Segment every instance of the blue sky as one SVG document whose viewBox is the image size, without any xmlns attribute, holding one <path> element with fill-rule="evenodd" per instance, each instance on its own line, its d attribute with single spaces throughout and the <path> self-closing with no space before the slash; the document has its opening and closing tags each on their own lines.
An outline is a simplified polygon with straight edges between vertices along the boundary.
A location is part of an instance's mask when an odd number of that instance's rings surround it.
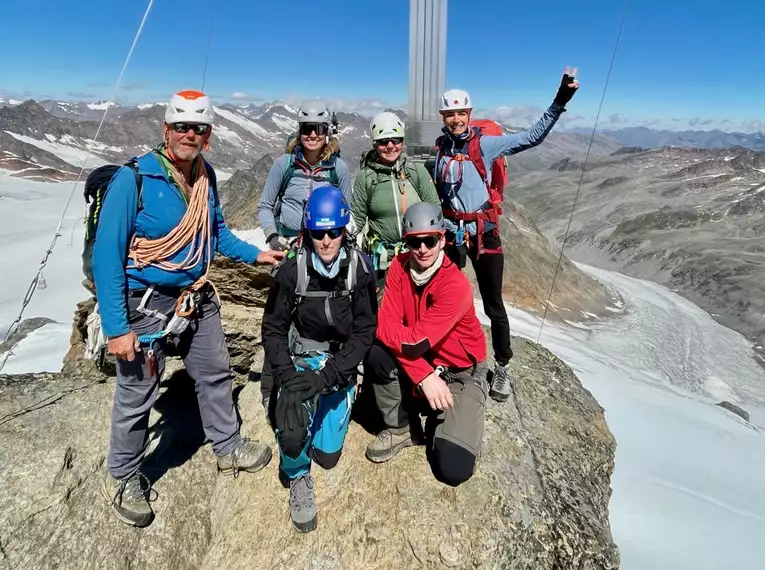
<svg viewBox="0 0 765 570">
<path fill-rule="evenodd" d="M 349 0 L 271 2 L 238 0 L 217 0 L 206 90 L 220 101 L 236 93 L 254 99 L 314 96 L 349 99 L 370 98 L 401 106 L 406 101 L 409 0 L 381 2 Z M 760 111 L 765 85 L 760 48 L 765 1 L 632 0 L 601 120 L 602 127 L 641 124 L 656 126 L 765 130 Z M 469 89 L 477 105 L 518 119 L 519 124 L 538 113 L 554 96 L 564 65 L 577 65 L 582 86 L 566 116 L 572 126 L 593 123 L 624 4 L 621 0 L 597 0 L 526 2 L 514 0 L 474 0 L 448 3 L 447 85 Z M 0 51 L 0 95 L 83 99 L 108 97 L 148 1 L 60 0 L 28 0 L 4 3 L 1 27 L 6 48 Z M 180 88 L 200 88 L 212 0 L 156 0 L 118 95 L 126 102 L 164 99 Z"/>
</svg>

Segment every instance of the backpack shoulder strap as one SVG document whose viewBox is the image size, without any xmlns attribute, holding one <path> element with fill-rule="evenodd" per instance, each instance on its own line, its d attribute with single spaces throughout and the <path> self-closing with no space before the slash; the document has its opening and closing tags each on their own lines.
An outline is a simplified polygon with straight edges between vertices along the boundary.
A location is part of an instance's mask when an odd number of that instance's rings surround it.
<svg viewBox="0 0 765 570">
<path fill-rule="evenodd" d="M 137 189 L 138 207 L 139 212 L 143 208 L 142 199 L 142 176 L 138 170 L 137 160 L 133 159 L 125 165 L 132 170 L 134 175 Z"/>
<path fill-rule="evenodd" d="M 210 164 L 204 161 L 205 167 L 207 171 L 208 177 L 214 190 L 216 193 L 218 189 L 217 184 L 217 177 L 214 170 Z"/>
<path fill-rule="evenodd" d="M 405 175 L 409 182 L 413 187 L 418 196 L 422 199 L 420 188 L 420 182 L 419 173 L 417 169 L 417 165 L 408 160 L 405 164 Z"/>
<path fill-rule="evenodd" d="M 284 195 L 295 170 L 294 158 L 292 154 L 289 153 L 286 167 L 280 184 L 279 190 L 277 194 L 276 202 L 280 202 Z"/>
<path fill-rule="evenodd" d="M 356 278 L 356 272 L 359 260 L 359 257 L 355 248 L 351 249 L 351 260 L 348 269 L 346 277 L 346 290 L 352 294 L 355 286 Z"/>
<path fill-rule="evenodd" d="M 298 251 L 296 257 L 297 261 L 296 265 L 297 269 L 297 275 L 295 292 L 296 300 L 299 303 L 306 294 L 308 283 L 308 272 L 306 254 L 305 249 L 301 247 Z"/>
<path fill-rule="evenodd" d="M 330 169 L 329 174 L 330 181 L 333 186 L 338 187 L 339 185 L 339 177 L 337 173 L 336 167 L 336 163 L 335 166 L 334 166 Z"/>
<path fill-rule="evenodd" d="M 293 154 L 288 154 L 287 164 L 274 202 L 274 207 L 273 211 L 275 220 L 278 221 L 281 211 L 281 204 L 290 181 L 295 171 L 294 158 Z"/>
<path fill-rule="evenodd" d="M 475 132 L 468 142 L 468 153 L 470 160 L 478 173 L 481 177 L 484 183 L 488 185 L 488 180 L 487 173 L 483 159 L 483 154 L 480 146 L 480 142 L 482 135 L 480 129 L 476 129 Z"/>
<path fill-rule="evenodd" d="M 447 137 L 446 135 L 441 135 L 436 139 L 435 148 L 436 154 L 433 166 L 432 179 L 436 182 L 439 178 L 439 167 L 440 159 L 444 154 L 444 150 Z"/>
<path fill-rule="evenodd" d="M 369 210 L 371 206 L 372 199 L 378 180 L 378 174 L 375 170 L 371 168 L 365 168 L 364 173 L 364 178 L 366 187 L 367 209 L 367 217 L 369 217 Z"/>
</svg>

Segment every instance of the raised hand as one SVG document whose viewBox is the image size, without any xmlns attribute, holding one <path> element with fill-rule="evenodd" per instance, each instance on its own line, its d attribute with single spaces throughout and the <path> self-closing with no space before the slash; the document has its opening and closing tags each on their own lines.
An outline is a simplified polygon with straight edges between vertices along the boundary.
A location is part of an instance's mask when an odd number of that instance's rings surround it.
<svg viewBox="0 0 765 570">
<path fill-rule="evenodd" d="M 578 71 L 576 67 L 571 70 L 569 66 L 566 66 L 562 77 L 560 86 L 555 98 L 554 102 L 564 107 L 573 97 L 579 87 L 579 83 L 576 79 L 577 71 Z"/>
</svg>

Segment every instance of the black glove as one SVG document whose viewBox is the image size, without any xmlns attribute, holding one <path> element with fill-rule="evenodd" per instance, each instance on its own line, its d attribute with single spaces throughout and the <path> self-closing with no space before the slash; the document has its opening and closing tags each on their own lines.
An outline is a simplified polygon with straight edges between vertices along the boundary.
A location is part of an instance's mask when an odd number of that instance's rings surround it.
<svg viewBox="0 0 765 570">
<path fill-rule="evenodd" d="M 297 458 L 304 447 L 308 434 L 307 426 L 309 421 L 308 412 L 299 394 L 287 391 L 281 390 L 277 398 L 275 414 L 276 427 L 278 431 L 279 446 L 286 455 L 292 458 Z"/>
<path fill-rule="evenodd" d="M 280 235 L 275 233 L 268 236 L 267 241 L 268 245 L 271 250 L 279 251 L 283 251 L 289 248 L 289 245 L 287 239 Z"/>
<path fill-rule="evenodd" d="M 297 371 L 289 378 L 283 382 L 281 388 L 282 392 L 289 392 L 297 395 L 303 400 L 307 400 L 312 398 L 326 387 L 321 375 L 315 371 L 309 370 Z"/>
<path fill-rule="evenodd" d="M 320 372 L 320 375 L 323 381 L 326 386 L 343 386 L 347 384 L 349 379 L 342 374 L 333 358 L 328 358 Z"/>
<path fill-rule="evenodd" d="M 565 106 L 572 98 L 578 88 L 578 84 L 573 87 L 569 87 L 569 84 L 573 84 L 575 81 L 575 75 L 569 75 L 567 69 L 567 72 L 563 74 L 560 87 L 554 99 L 554 102 L 561 106 Z"/>
</svg>

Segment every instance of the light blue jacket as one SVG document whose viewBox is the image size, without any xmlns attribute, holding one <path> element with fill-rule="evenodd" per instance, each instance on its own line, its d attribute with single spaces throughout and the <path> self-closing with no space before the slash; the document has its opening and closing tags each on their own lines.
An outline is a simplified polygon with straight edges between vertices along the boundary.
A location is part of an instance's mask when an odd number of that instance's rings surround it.
<svg viewBox="0 0 765 570">
<path fill-rule="evenodd" d="M 266 238 L 277 233 L 290 236 L 297 235 L 302 225 L 302 221 L 304 202 L 315 188 L 331 184 L 330 171 L 334 169 L 337 177 L 339 187 L 348 204 L 351 205 L 352 189 L 352 179 L 347 165 L 340 157 L 333 157 L 316 165 L 312 168 L 303 160 L 299 145 L 293 154 L 285 154 L 276 159 L 269 172 L 258 208 L 258 218 Z M 291 158 L 296 169 L 283 194 L 280 214 L 277 219 L 275 215 L 277 199 L 283 178 Z"/>
<path fill-rule="evenodd" d="M 179 224 L 188 207 L 179 188 L 171 182 L 154 153 L 149 153 L 138 158 L 138 173 L 142 177 L 141 208 L 138 212 L 138 195 L 135 175 L 130 168 L 122 167 L 111 180 L 100 214 L 93 254 L 93 271 L 102 329 L 107 337 L 119 336 L 130 332 L 126 302 L 127 289 L 142 290 L 151 285 L 176 288 L 190 286 L 203 275 L 207 264 L 206 254 L 191 270 L 171 271 L 156 267 L 135 268 L 127 256 L 129 245 L 133 235 L 153 239 L 164 237 Z M 209 200 L 213 257 L 215 251 L 238 261 L 253 263 L 261 252 L 258 248 L 236 237 L 225 224 L 217 192 L 213 186 L 211 177 Z M 190 243 L 168 262 L 180 262 L 185 258 L 190 248 Z"/>
<path fill-rule="evenodd" d="M 450 160 L 456 155 L 468 155 L 467 142 L 472 134 L 472 130 L 459 138 L 453 136 L 444 128 L 445 137 L 442 151 L 437 156 L 434 172 L 434 177 L 443 208 L 466 212 L 475 212 L 480 210 L 489 199 L 488 190 L 476 168 L 469 160 L 461 161 Z M 491 182 L 491 165 L 496 158 L 515 154 L 538 145 L 545 139 L 565 110 L 564 106 L 553 103 L 532 127 L 524 131 L 502 136 L 481 136 L 480 143 L 484 164 L 489 182 Z M 465 224 L 466 230 L 473 235 L 476 231 L 474 223 Z M 447 219 L 448 230 L 456 231 L 455 225 Z M 494 228 L 493 224 L 485 223 L 485 231 Z"/>
</svg>

